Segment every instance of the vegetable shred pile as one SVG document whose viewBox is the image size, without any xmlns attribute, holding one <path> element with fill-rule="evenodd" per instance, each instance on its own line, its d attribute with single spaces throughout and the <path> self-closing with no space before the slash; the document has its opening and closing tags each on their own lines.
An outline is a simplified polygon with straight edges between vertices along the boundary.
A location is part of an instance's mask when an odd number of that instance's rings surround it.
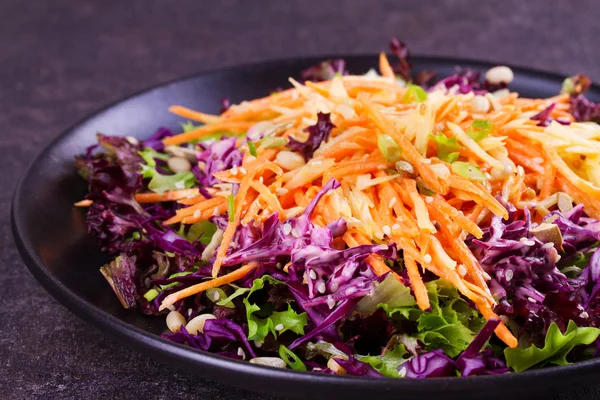
<svg viewBox="0 0 600 400">
<path fill-rule="evenodd" d="M 183 118 L 181 134 L 162 127 L 146 140 L 98 134 L 98 143 L 76 158 L 76 166 L 89 185 L 89 194 L 75 206 L 87 208 L 87 229 L 114 260 L 99 269 L 124 307 L 166 319 L 165 339 L 251 363 L 316 373 L 405 378 L 501 374 L 580 361 L 597 356 L 600 342 L 600 106 L 584 97 L 591 83 L 583 74 L 565 79 L 561 93 L 549 99 L 525 99 L 509 89 L 514 72 L 500 65 L 484 74 L 458 68 L 455 75 L 438 79 L 432 71 L 413 72 L 406 44 L 394 39 L 390 45 L 392 59 L 381 53 L 378 70 L 355 76 L 342 59 L 326 61 L 298 74 L 302 83 L 290 77 L 291 88 L 231 106 L 226 99 L 221 115 L 210 115 L 175 104 L 168 110 Z"/>
</svg>

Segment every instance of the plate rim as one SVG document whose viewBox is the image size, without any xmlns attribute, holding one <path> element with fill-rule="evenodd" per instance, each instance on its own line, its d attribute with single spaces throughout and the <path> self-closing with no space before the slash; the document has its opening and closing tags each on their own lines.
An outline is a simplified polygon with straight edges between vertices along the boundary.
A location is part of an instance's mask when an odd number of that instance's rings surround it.
<svg viewBox="0 0 600 400">
<path fill-rule="evenodd" d="M 536 377 L 539 384 L 551 377 L 567 374 L 577 374 L 581 377 L 600 373 L 600 358 L 562 366 L 555 366 L 515 373 L 489 376 L 429 378 L 425 379 L 376 379 L 372 378 L 328 375 L 266 367 L 228 358 L 172 342 L 125 322 L 90 303 L 72 291 L 48 270 L 25 235 L 19 223 L 22 216 L 20 201 L 24 194 L 25 183 L 45 156 L 83 124 L 116 106 L 127 101 L 174 84 L 180 84 L 190 80 L 223 73 L 272 67 L 276 65 L 317 62 L 332 58 L 356 59 L 377 58 L 376 53 L 360 53 L 346 55 L 275 58 L 256 62 L 230 65 L 206 70 L 160 82 L 110 102 L 85 116 L 51 139 L 29 164 L 15 188 L 11 204 L 11 229 L 14 242 L 24 264 L 33 276 L 50 295 L 71 312 L 99 330 L 118 340 L 122 344 L 128 344 L 153 358 L 157 358 L 177 368 L 175 361 L 183 362 L 184 366 L 200 365 L 205 370 L 212 369 L 213 373 L 201 373 L 210 379 L 231 385 L 226 378 L 220 380 L 216 372 L 231 372 L 253 378 L 270 380 L 275 379 L 308 383 L 318 382 L 331 385 L 343 384 L 351 388 L 362 387 L 367 384 L 374 389 L 395 390 L 409 389 L 429 392 L 435 384 L 438 388 L 434 391 L 447 390 L 454 392 L 473 390 L 475 385 L 483 388 L 510 383 L 521 383 Z M 448 66 L 454 65 L 464 67 L 489 68 L 499 63 L 474 59 L 423 55 L 411 57 L 414 64 L 430 63 Z M 559 82 L 566 77 L 561 74 L 520 65 L 502 64 L 511 68 L 517 77 L 521 74 L 535 75 L 541 79 Z M 591 90 L 600 91 L 600 86 L 593 84 Z M 233 384 L 248 389 L 249 385 Z M 255 388 L 266 393 L 272 392 Z"/>
</svg>

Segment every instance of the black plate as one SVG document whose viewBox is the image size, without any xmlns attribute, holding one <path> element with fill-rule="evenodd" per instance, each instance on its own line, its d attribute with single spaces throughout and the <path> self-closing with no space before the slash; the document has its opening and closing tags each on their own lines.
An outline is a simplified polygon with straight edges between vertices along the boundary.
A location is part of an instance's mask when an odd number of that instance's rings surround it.
<svg viewBox="0 0 600 400">
<path fill-rule="evenodd" d="M 161 125 L 178 131 L 181 119 L 166 112 L 169 105 L 180 104 L 204 111 L 217 113 L 220 107 L 218 100 L 226 96 L 233 102 L 260 97 L 279 87 L 287 87 L 287 77 L 298 76 L 301 70 L 323 59 L 305 58 L 245 66 L 189 77 L 158 86 L 109 106 L 79 123 L 64 133 L 42 152 L 28 170 L 15 193 L 12 209 L 12 229 L 18 249 L 30 271 L 47 291 L 75 314 L 130 346 L 170 364 L 217 381 L 251 390 L 298 398 L 326 398 L 363 399 L 367 396 L 381 398 L 501 398 L 551 394 L 559 390 L 580 387 L 600 376 L 600 359 L 572 365 L 492 377 L 450 378 L 415 380 L 370 379 L 329 376 L 260 367 L 198 351 L 161 339 L 158 335 L 165 330 L 165 318 L 147 317 L 123 309 L 97 269 L 108 260 L 86 234 L 83 210 L 73 208 L 72 204 L 86 194 L 86 184 L 76 173 L 73 166 L 73 157 L 95 141 L 95 132 L 144 138 L 150 135 Z M 516 76 L 511 88 L 524 96 L 549 97 L 559 92 L 563 78 L 552 74 L 513 67 Z M 442 77 L 453 73 L 456 65 L 468 66 L 477 71 L 485 71 L 491 64 L 462 60 L 431 58 L 414 58 L 416 70 L 436 70 Z M 377 64 L 377 56 L 346 56 L 350 72 L 363 73 Z M 594 86 L 590 92 L 591 99 L 600 97 L 600 89 Z"/>
</svg>

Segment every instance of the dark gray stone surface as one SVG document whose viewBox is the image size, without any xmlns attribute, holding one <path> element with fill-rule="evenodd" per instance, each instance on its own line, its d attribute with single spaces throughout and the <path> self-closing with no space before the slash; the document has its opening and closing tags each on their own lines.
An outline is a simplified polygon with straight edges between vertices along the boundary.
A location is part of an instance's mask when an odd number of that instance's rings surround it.
<svg viewBox="0 0 600 400">
<path fill-rule="evenodd" d="M 597 6 L 593 0 L 579 1 L 342 1 L 169 1 L 69 0 L 43 1 L 3 0 L 0 5 L 0 150 L 0 290 L 0 399 L 34 398 L 149 398 L 268 399 L 262 396 L 218 385 L 160 364 L 121 345 L 81 321 L 55 302 L 27 273 L 13 245 L 9 225 L 10 200 L 17 181 L 27 164 L 48 142 L 73 123 L 103 105 L 161 81 L 223 66 L 289 56 L 374 52 L 383 49 L 393 34 L 407 41 L 414 53 L 475 58 L 533 67 L 568 74 L 581 71 L 600 81 L 600 53 L 597 46 L 600 35 Z M 592 387 L 556 399 L 600 399 L 600 389 Z"/>
</svg>

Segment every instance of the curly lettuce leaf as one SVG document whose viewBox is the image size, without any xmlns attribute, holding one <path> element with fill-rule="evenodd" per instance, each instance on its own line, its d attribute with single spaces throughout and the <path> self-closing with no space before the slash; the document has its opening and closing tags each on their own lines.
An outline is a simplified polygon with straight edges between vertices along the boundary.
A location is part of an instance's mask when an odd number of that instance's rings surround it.
<svg viewBox="0 0 600 400">
<path fill-rule="evenodd" d="M 390 318 L 397 318 L 402 317 L 417 323 L 417 332 L 411 335 L 424 343 L 427 350 L 443 349 L 445 353 L 451 357 L 455 357 L 467 348 L 477 333 L 485 323 L 485 318 L 477 311 L 469 306 L 456 289 L 449 283 L 440 279 L 426 284 L 431 306 L 429 311 L 421 311 L 416 305 L 408 306 L 391 306 L 385 303 L 380 305 Z"/>
<path fill-rule="evenodd" d="M 246 315 L 248 326 L 248 339 L 263 343 L 265 338 L 270 333 L 275 337 L 287 331 L 291 331 L 302 336 L 307 323 L 307 313 L 297 313 L 288 303 L 288 309 L 284 311 L 270 311 L 272 305 L 268 303 L 261 305 L 255 304 L 250 302 L 250 296 L 254 293 L 264 288 L 266 283 L 274 285 L 284 284 L 283 282 L 268 275 L 265 275 L 260 278 L 254 280 L 251 288 L 238 288 L 228 297 L 218 302 L 218 306 L 230 303 L 235 298 L 245 295 L 243 301 L 246 311 Z"/>
<path fill-rule="evenodd" d="M 398 367 L 406 361 L 405 357 L 408 353 L 403 344 L 398 344 L 394 349 L 386 351 L 383 355 L 377 356 L 358 356 L 359 361 L 367 363 L 373 367 L 379 373 L 387 377 L 396 378 L 400 377 Z"/>
<path fill-rule="evenodd" d="M 526 348 L 507 348 L 504 350 L 507 366 L 511 367 L 515 372 L 521 372 L 540 364 L 546 364 L 565 365 L 570 363 L 565 359 L 569 353 L 575 346 L 582 345 L 588 345 L 594 342 L 600 334 L 600 329 L 591 327 L 579 327 L 572 321 L 570 321 L 564 335 L 560 330 L 557 324 L 553 322 L 550 326 L 546 334 L 544 347 L 540 348 L 533 345 Z"/>
</svg>

